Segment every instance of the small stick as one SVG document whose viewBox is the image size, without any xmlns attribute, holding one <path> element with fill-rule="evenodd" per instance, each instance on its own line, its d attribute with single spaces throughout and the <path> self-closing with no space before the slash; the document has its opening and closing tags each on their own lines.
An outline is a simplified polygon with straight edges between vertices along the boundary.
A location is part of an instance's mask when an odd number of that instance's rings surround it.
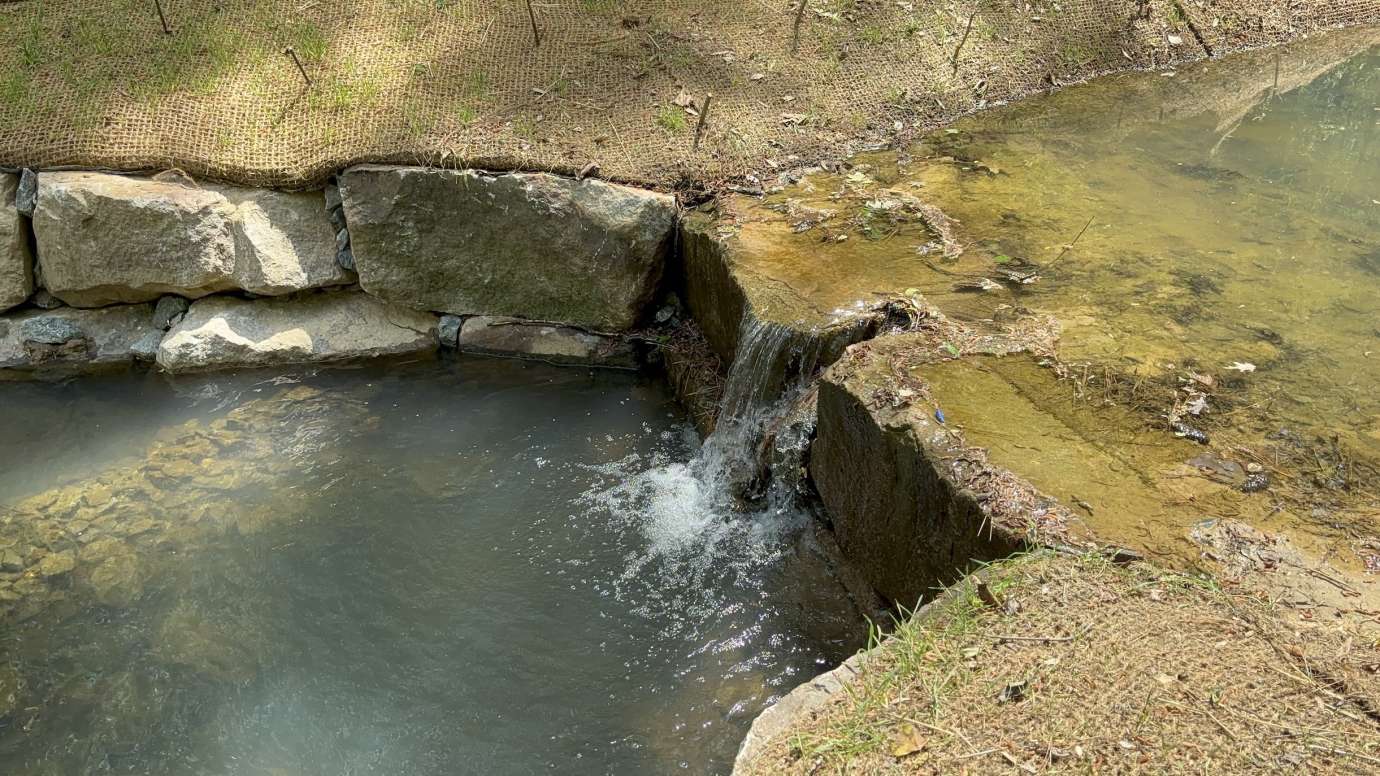
<svg viewBox="0 0 1380 776">
<path fill-rule="evenodd" d="M 160 0 L 154 0 L 157 11 L 163 30 L 165 34 L 172 34 L 172 30 L 166 17 Z"/>
<path fill-rule="evenodd" d="M 1274 86 L 1273 87 L 1273 96 L 1278 96 L 1280 68 L 1280 54 L 1276 52 L 1275 59 Z"/>
<path fill-rule="evenodd" d="M 1029 636 L 1007 635 L 998 635 L 994 638 L 999 641 L 1015 641 L 1028 642 L 1051 643 L 1064 643 L 1073 641 L 1075 636 L 1052 637 L 1050 636 Z"/>
<path fill-rule="evenodd" d="M 797 54 L 801 28 L 808 4 L 808 0 L 801 0 L 793 24 L 793 34 L 791 52 L 793 56 Z"/>
<path fill-rule="evenodd" d="M 953 72 L 956 76 L 958 68 L 958 57 L 969 36 L 976 14 L 975 10 L 969 17 L 963 34 L 956 48 L 952 57 Z"/>
<path fill-rule="evenodd" d="M 541 43 L 541 37 L 531 0 L 526 0 L 526 6 L 534 38 L 534 47 L 539 47 Z"/>
<path fill-rule="evenodd" d="M 694 136 L 692 148 L 692 152 L 698 149 L 709 112 L 711 102 L 713 97 L 713 93 L 707 93 L 705 99 L 704 104 L 699 117 Z"/>
<path fill-rule="evenodd" d="M 1051 267 L 1060 260 L 1079 240 L 1092 224 L 1094 219 L 1091 216 L 1088 221 L 1070 243 L 1066 244 L 1056 258 L 1045 267 Z"/>
<path fill-rule="evenodd" d="M 292 47 L 287 47 L 284 51 L 292 60 L 296 65 L 297 68 L 304 79 L 308 88 L 314 85 L 312 81 L 295 51 Z"/>
</svg>

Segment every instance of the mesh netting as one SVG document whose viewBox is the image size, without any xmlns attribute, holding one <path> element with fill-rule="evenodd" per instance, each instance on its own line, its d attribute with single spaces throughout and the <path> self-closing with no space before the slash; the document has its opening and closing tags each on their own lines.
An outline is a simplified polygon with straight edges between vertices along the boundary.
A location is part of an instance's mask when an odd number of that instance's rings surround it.
<svg viewBox="0 0 1380 776">
<path fill-rule="evenodd" d="M 196 174 L 256 185 L 311 186 L 347 164 L 363 160 L 575 171 L 594 161 L 605 177 L 649 184 L 721 179 L 792 162 L 791 155 L 846 152 L 848 144 L 927 129 L 974 108 L 1111 70 L 1156 66 L 1240 47 L 1280 41 L 1323 26 L 1380 21 L 1380 0 L 967 0 L 963 2 L 810 0 L 801 14 L 796 0 L 533 0 L 541 44 L 537 47 L 524 0 L 0 0 L 0 164 L 46 167 L 68 165 L 138 169 L 178 167 Z M 714 94 L 699 147 L 695 148 L 697 116 L 710 92 Z M 172 30 L 163 32 L 159 4 Z"/>
</svg>

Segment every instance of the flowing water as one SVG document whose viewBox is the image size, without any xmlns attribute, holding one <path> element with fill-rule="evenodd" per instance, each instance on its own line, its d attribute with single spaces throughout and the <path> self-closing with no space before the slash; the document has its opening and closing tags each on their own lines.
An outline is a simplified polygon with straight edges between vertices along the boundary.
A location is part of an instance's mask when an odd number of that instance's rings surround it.
<svg viewBox="0 0 1380 776">
<path fill-rule="evenodd" d="M 192 379 L 110 378 L 51 385 L 0 384 L 0 695 L 0 772 L 7 774 L 144 773 L 148 774 L 725 773 L 747 724 L 769 700 L 854 652 L 866 634 L 863 621 L 815 545 L 805 515 L 784 505 L 738 515 L 693 434 L 659 383 L 646 378 L 500 361 L 465 360 L 404 367 Z"/>
<path fill-rule="evenodd" d="M 949 316 L 982 329 L 1059 330 L 1056 353 L 1065 380 L 1022 365 L 969 373 L 960 368 L 934 371 L 946 413 L 997 460 L 1078 509 L 1100 536 L 1158 552 L 1196 557 L 1189 535 L 1198 521 L 1231 516 L 1270 531 L 1283 531 L 1354 568 L 1380 561 L 1380 237 L 1380 29 L 1352 29 L 1165 72 L 1118 75 L 973 116 L 901 150 L 863 154 L 837 170 L 812 173 L 758 201 L 735 201 L 742 233 L 775 253 L 753 267 L 818 310 L 851 309 L 889 293 L 921 296 Z M 1079 460 L 1091 448 L 1110 461 L 1106 471 L 1053 463 Z M 1136 490 L 1157 508 L 1131 508 L 1119 497 Z M 1205 447 L 1174 436 L 1181 434 L 1211 440 Z"/>
</svg>

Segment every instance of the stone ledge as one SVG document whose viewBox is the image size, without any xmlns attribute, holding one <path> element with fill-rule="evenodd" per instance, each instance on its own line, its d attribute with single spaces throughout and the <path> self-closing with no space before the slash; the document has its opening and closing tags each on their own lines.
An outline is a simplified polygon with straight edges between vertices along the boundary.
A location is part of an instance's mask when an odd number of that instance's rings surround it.
<svg viewBox="0 0 1380 776">
<path fill-rule="evenodd" d="M 895 363 L 919 366 L 946 358 L 939 342 L 962 341 L 955 333 L 918 332 L 881 337 L 855 346 L 822 376 L 819 393 L 817 436 L 811 448 L 810 474 L 828 512 L 844 556 L 864 570 L 870 583 L 887 601 L 911 607 L 932 589 L 961 577 L 973 563 L 998 559 L 1030 546 L 1073 544 L 1084 533 L 1069 510 L 1010 471 L 989 462 L 984 451 L 968 445 L 961 432 L 947 426 L 931 405 L 928 386 L 913 373 L 897 374 Z M 994 354 L 1020 352 L 1020 343 L 991 338 L 972 342 L 970 352 Z"/>
<path fill-rule="evenodd" d="M 573 327 L 518 319 L 483 316 L 472 316 L 464 320 L 458 334 L 458 348 L 463 353 L 532 359 L 562 364 L 578 364 L 611 368 L 636 369 L 640 363 L 632 345 L 623 337 L 593 333 Z"/>
<path fill-rule="evenodd" d="M 0 317 L 0 379 L 31 376 L 46 377 L 114 370 L 131 366 L 137 360 L 139 352 L 147 352 L 161 334 L 153 325 L 153 306 L 144 304 L 119 306 L 93 310 L 62 308 L 55 310 L 28 310 Z"/>
<path fill-rule="evenodd" d="M 385 356 L 431 354 L 437 350 L 436 316 L 381 302 L 356 290 L 313 294 L 293 298 L 250 300 L 219 296 L 193 302 L 184 319 L 171 329 L 158 347 L 157 364 L 168 372 L 177 373 L 239 367 L 254 367 L 298 363 L 329 362 Z"/>
</svg>

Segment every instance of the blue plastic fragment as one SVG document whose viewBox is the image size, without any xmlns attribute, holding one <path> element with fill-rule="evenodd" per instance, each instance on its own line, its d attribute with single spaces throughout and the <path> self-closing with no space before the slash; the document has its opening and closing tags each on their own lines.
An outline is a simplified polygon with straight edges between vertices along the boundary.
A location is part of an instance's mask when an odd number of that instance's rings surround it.
<svg viewBox="0 0 1380 776">
<path fill-rule="evenodd" d="M 935 419 L 942 424 L 946 423 L 946 419 L 944 414 L 942 410 L 936 407 L 934 414 Z"/>
</svg>

